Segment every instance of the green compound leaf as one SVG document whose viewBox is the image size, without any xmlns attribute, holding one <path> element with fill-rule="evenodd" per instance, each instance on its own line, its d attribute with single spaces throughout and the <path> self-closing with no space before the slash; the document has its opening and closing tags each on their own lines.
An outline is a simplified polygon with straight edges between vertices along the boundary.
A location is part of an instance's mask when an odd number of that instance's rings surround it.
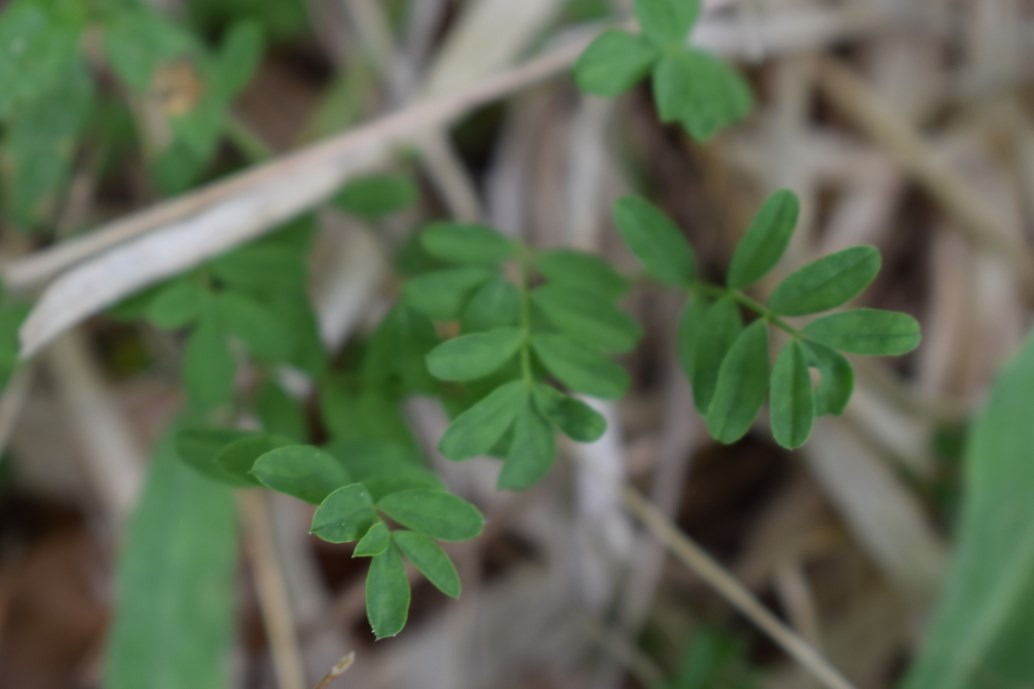
<svg viewBox="0 0 1034 689">
<path fill-rule="evenodd" d="M 575 339 L 609 353 L 624 353 L 633 349 L 642 334 L 642 329 L 636 321 L 609 301 L 582 291 L 575 291 L 552 285 L 534 289 L 531 294 L 533 303 L 557 329 Z"/>
<path fill-rule="evenodd" d="M 703 340 L 702 333 L 706 332 L 704 328 L 704 320 L 710 305 L 704 300 L 696 296 L 691 296 L 684 305 L 678 322 L 676 348 L 678 360 L 688 380 L 692 383 L 694 376 L 694 369 L 699 343 Z"/>
<path fill-rule="evenodd" d="M 818 368 L 820 375 L 820 381 L 816 392 L 815 415 L 839 415 L 844 412 L 852 394 L 854 385 L 854 372 L 849 360 L 834 350 L 815 342 L 803 344 L 811 366 Z"/>
<path fill-rule="evenodd" d="M 697 18 L 699 11 L 699 0 L 636 0 L 634 6 L 636 17 L 646 37 L 661 49 L 669 49 L 684 46 L 690 31 Z"/>
<path fill-rule="evenodd" d="M 336 204 L 345 211 L 354 215 L 376 219 L 413 207 L 419 197 L 419 190 L 416 184 L 407 177 L 396 175 L 371 175 L 354 180 L 345 186 L 335 199 Z"/>
<path fill-rule="evenodd" d="M 654 67 L 653 76 L 654 100 L 661 120 L 666 123 L 680 122 L 688 134 L 698 141 L 706 141 L 721 129 L 735 123 L 749 113 L 752 107 L 752 97 L 748 86 L 736 71 L 721 59 L 700 51 L 688 50 L 667 55 Z"/>
<path fill-rule="evenodd" d="M 400 524 L 410 529 L 430 536 L 439 540 L 452 541 L 468 540 L 477 536 L 482 532 L 484 525 L 484 518 L 474 505 L 452 494 L 442 490 L 414 489 L 391 494 L 384 497 L 377 504 L 377 508 L 383 513 Z"/>
<path fill-rule="evenodd" d="M 146 484 L 131 518 L 119 561 L 116 578 L 116 612 L 105 655 L 103 685 L 112 689 L 166 689 L 174 687 L 197 689 L 222 689 L 232 685 L 230 666 L 235 627 L 236 573 L 238 563 L 236 510 L 231 490 L 200 477 L 177 461 L 168 437 L 158 447 L 148 473 Z M 174 629 L 184 633 L 168 633 Z"/>
<path fill-rule="evenodd" d="M 402 294 L 405 303 L 433 320 L 453 320 L 459 317 L 465 301 L 474 289 L 495 276 L 491 269 L 476 267 L 467 267 L 431 272 L 414 277 L 406 282 Z"/>
<path fill-rule="evenodd" d="M 201 317 L 208 297 L 208 291 L 196 280 L 187 276 L 169 282 L 163 285 L 146 304 L 143 317 L 157 328 L 174 330 L 185 327 Z"/>
<path fill-rule="evenodd" d="M 368 530 L 366 534 L 357 544 L 353 552 L 352 557 L 373 557 L 381 554 L 387 550 L 391 543 L 391 534 L 386 524 L 382 521 L 378 521 Z"/>
<path fill-rule="evenodd" d="M 351 483 L 353 479 L 344 465 L 338 458 L 323 450 L 312 446 L 286 443 L 282 446 L 271 449 L 257 458 L 251 469 L 252 476 L 264 486 L 312 504 L 319 504 L 325 501 L 332 492 Z"/>
<path fill-rule="evenodd" d="M 494 264 L 515 256 L 518 246 L 515 242 L 485 225 L 448 222 L 435 222 L 428 226 L 420 235 L 421 243 L 426 251 L 437 258 L 451 263 L 462 264 Z"/>
<path fill-rule="evenodd" d="M 410 587 L 403 560 L 397 547 L 390 543 L 388 548 L 382 553 L 372 558 L 366 581 L 365 590 L 366 612 L 374 634 L 377 640 L 396 636 L 404 627 L 407 619 L 411 595 Z"/>
<path fill-rule="evenodd" d="M 714 396 L 707 415 L 707 427 L 712 437 L 721 443 L 728 444 L 737 441 L 748 432 L 765 400 L 769 381 L 768 324 L 759 319 L 743 330 L 730 349 L 721 366 Z"/>
<path fill-rule="evenodd" d="M 345 543 L 359 540 L 377 520 L 373 500 L 369 492 L 362 484 L 353 483 L 334 490 L 323 501 L 316 510 L 312 520 L 310 532 L 323 540 L 333 543 Z"/>
<path fill-rule="evenodd" d="M 399 549 L 428 581 L 444 594 L 455 599 L 460 597 L 461 585 L 458 573 L 448 555 L 428 536 L 416 532 L 400 530 L 394 533 L 392 538 Z"/>
<path fill-rule="evenodd" d="M 700 330 L 707 335 L 699 338 L 696 345 L 690 378 L 695 406 L 701 415 L 706 416 L 715 393 L 721 365 L 727 354 L 743 329 L 742 321 L 738 305 L 732 297 L 724 297 L 709 307 L 701 320 Z"/>
<path fill-rule="evenodd" d="M 183 355 L 182 372 L 185 387 L 191 406 L 200 411 L 209 411 L 228 402 L 232 396 L 233 384 L 235 373 L 235 362 L 229 350 L 224 332 L 216 319 L 209 315 L 205 315 L 190 336 Z"/>
<path fill-rule="evenodd" d="M 490 451 L 510 428 L 523 404 L 527 391 L 523 381 L 513 381 L 498 388 L 454 419 L 439 442 L 439 451 L 446 457 L 453 460 L 464 460 L 484 455 Z"/>
<path fill-rule="evenodd" d="M 995 687 L 1026 687 L 1034 675 L 1034 658 L 1030 643 L 1034 629 L 1031 613 L 1034 608 L 1034 505 L 1030 488 L 1034 483 L 1034 465 L 1031 461 L 1034 433 L 1030 410 L 1034 409 L 1034 332 L 994 382 L 987 404 L 973 424 L 965 457 L 964 491 L 954 557 L 919 655 L 905 679 L 902 689 L 991 689 Z"/>
<path fill-rule="evenodd" d="M 532 337 L 533 350 L 547 370 L 571 390 L 592 396 L 607 399 L 616 399 L 623 395 L 630 382 L 628 374 L 621 366 L 609 359 L 599 351 L 565 335 L 547 334 L 539 334 Z"/>
<path fill-rule="evenodd" d="M 215 462 L 215 458 L 223 448 L 252 434 L 242 430 L 187 426 L 174 435 L 173 445 L 176 455 L 186 464 L 205 476 L 221 482 L 237 485 L 238 481 L 224 472 Z"/>
<path fill-rule="evenodd" d="M 450 340 L 433 349 L 426 358 L 428 369 L 437 379 L 448 381 L 469 381 L 484 377 L 496 371 L 515 355 L 520 348 L 524 338 L 523 330 L 515 328 L 500 328 L 489 332 L 464 335 Z"/>
<path fill-rule="evenodd" d="M 552 284 L 570 290 L 579 290 L 609 300 L 616 300 L 628 292 L 629 282 L 612 267 L 610 263 L 600 257 L 569 249 L 556 249 L 540 252 L 534 258 L 534 264 L 539 273 Z"/>
<path fill-rule="evenodd" d="M 540 412 L 533 400 L 529 399 L 515 420 L 512 440 L 499 476 L 497 485 L 500 490 L 524 490 L 538 482 L 552 467 L 556 452 L 556 435 L 553 426 Z"/>
<path fill-rule="evenodd" d="M 465 333 L 484 331 L 518 325 L 520 318 L 520 292 L 513 283 L 501 277 L 497 277 L 490 280 L 473 293 L 463 310 L 461 317 L 461 330 Z"/>
<path fill-rule="evenodd" d="M 731 288 L 742 289 L 748 287 L 758 281 L 776 265 L 786 250 L 796 226 L 799 213 L 799 203 L 795 193 L 784 189 L 775 192 L 766 200 L 737 246 L 730 265 L 727 283 Z"/>
<path fill-rule="evenodd" d="M 792 340 L 782 350 L 776 360 L 771 376 L 770 399 L 770 416 L 773 435 L 777 443 L 788 449 L 795 449 L 802 446 L 807 440 L 811 431 L 815 414 L 815 395 L 804 350 L 798 342 Z"/>
<path fill-rule="evenodd" d="M 832 314 L 816 319 L 805 326 L 803 333 L 809 339 L 832 348 L 851 353 L 873 356 L 893 356 L 908 353 L 917 347 L 921 339 L 920 326 L 915 319 L 904 313 L 876 309 L 860 308 Z"/>
<path fill-rule="evenodd" d="M 536 384 L 533 394 L 534 403 L 549 422 L 574 441 L 585 443 L 595 442 L 606 432 L 607 424 L 605 418 L 598 412 L 582 401 L 564 394 L 549 385 Z"/>
<path fill-rule="evenodd" d="M 286 445 L 291 445 L 294 441 L 288 438 L 264 434 L 253 434 L 235 441 L 222 448 L 214 457 L 214 463 L 225 474 L 236 479 L 240 485 L 247 487 L 262 484 L 250 473 L 257 459 L 267 452 Z"/>
<path fill-rule="evenodd" d="M 879 251 L 873 246 L 856 246 L 823 257 L 804 266 L 783 280 L 773 292 L 769 301 L 770 308 L 780 315 L 797 316 L 821 312 L 843 305 L 858 295 L 869 285 L 879 272 L 881 263 Z"/>
<path fill-rule="evenodd" d="M 682 235 L 678 227 L 660 210 L 642 198 L 628 195 L 618 200 L 614 208 L 614 218 L 620 233 L 632 252 L 651 276 L 664 283 L 675 286 L 687 287 L 695 281 L 696 273 L 695 255 L 692 248 Z"/>
<path fill-rule="evenodd" d="M 579 88 L 584 92 L 600 96 L 609 97 L 617 96 L 633 86 L 647 75 L 655 61 L 660 57 L 660 52 L 646 40 L 623 31 L 610 30 L 597 37 L 580 56 L 574 67 L 574 77 Z"/>
</svg>

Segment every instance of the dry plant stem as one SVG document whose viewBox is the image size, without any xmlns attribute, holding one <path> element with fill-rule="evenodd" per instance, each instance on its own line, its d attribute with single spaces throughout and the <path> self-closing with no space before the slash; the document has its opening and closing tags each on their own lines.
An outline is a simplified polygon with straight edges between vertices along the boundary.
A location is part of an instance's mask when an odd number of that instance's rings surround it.
<svg viewBox="0 0 1034 689">
<path fill-rule="evenodd" d="M 998 255 L 1014 270 L 1028 302 L 1034 302 L 1034 253 L 1016 238 L 1014 231 L 993 206 L 988 205 L 910 124 L 847 68 L 832 59 L 820 59 L 817 74 L 818 82 L 823 90 L 845 115 L 885 148 L 898 164 L 911 173 L 957 222 L 951 226 L 959 228 L 975 245 Z"/>
<path fill-rule="evenodd" d="M 644 525 L 649 532 L 669 549 L 673 555 L 705 581 L 787 653 L 797 661 L 828 689 L 856 689 L 851 683 L 804 639 L 772 614 L 732 575 L 697 544 L 684 534 L 652 504 L 630 486 L 624 484 L 621 488 L 622 500 L 627 509 Z"/>
<path fill-rule="evenodd" d="M 240 491 L 239 506 L 244 527 L 245 548 L 253 567 L 256 587 L 279 689 L 307 689 L 304 667 L 298 644 L 293 614 L 283 574 L 280 569 L 269 511 L 263 495 L 257 491 Z"/>
<path fill-rule="evenodd" d="M 331 685 L 334 681 L 342 675 L 354 664 L 355 658 L 355 652 L 353 651 L 347 654 L 316 684 L 315 689 L 325 689 Z"/>
</svg>

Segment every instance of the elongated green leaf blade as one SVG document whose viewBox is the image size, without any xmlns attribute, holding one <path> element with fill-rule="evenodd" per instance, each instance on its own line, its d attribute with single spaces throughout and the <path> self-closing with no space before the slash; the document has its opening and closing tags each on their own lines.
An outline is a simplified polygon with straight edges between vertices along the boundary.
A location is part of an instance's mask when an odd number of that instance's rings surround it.
<svg viewBox="0 0 1034 689">
<path fill-rule="evenodd" d="M 484 377 L 496 371 L 516 354 L 524 341 L 524 334 L 519 328 L 500 328 L 489 332 L 464 335 L 450 340 L 438 346 L 427 355 L 427 366 L 432 375 L 441 380 L 452 381 L 469 381 Z"/>
<path fill-rule="evenodd" d="M 500 276 L 488 281 L 473 293 L 463 310 L 461 318 L 461 328 L 463 333 L 486 331 L 504 327 L 513 327 L 519 325 L 521 302 L 520 293 L 514 284 Z"/>
<path fill-rule="evenodd" d="M 605 32 L 594 40 L 580 56 L 574 67 L 574 77 L 579 88 L 586 93 L 608 97 L 617 96 L 633 86 L 648 74 L 653 63 L 659 58 L 660 54 L 651 44 L 642 38 L 623 31 L 612 30 Z"/>
<path fill-rule="evenodd" d="M 196 280 L 189 278 L 173 280 L 165 285 L 148 301 L 144 314 L 145 318 L 156 327 L 164 329 L 178 329 L 186 326 L 200 318 L 203 312 L 207 292 Z"/>
<path fill-rule="evenodd" d="M 742 319 L 736 301 L 731 297 L 724 297 L 709 307 L 701 320 L 700 330 L 707 335 L 699 339 L 695 351 L 690 378 L 695 406 L 701 415 L 706 416 L 714 395 L 722 362 L 743 329 Z"/>
<path fill-rule="evenodd" d="M 629 282 L 612 267 L 610 263 L 600 257 L 569 249 L 556 249 L 538 253 L 534 259 L 535 267 L 550 283 L 571 290 L 579 290 L 609 300 L 615 300 L 626 294 L 629 288 Z"/>
<path fill-rule="evenodd" d="M 805 354 L 801 345 L 795 341 L 790 341 L 782 350 L 777 358 L 772 371 L 770 393 L 770 417 L 773 436 L 777 443 L 788 449 L 800 448 L 807 440 L 812 429 L 815 413 L 815 396 Z"/>
<path fill-rule="evenodd" d="M 372 526 L 357 544 L 353 552 L 352 557 L 373 557 L 381 554 L 387 550 L 391 542 L 391 534 L 386 524 L 382 521 L 378 521 Z"/>
<path fill-rule="evenodd" d="M 432 272 L 417 276 L 407 281 L 402 292 L 405 303 L 434 320 L 450 320 L 458 318 L 466 300 L 473 290 L 493 277 L 493 271 L 482 267 L 467 267 Z"/>
<path fill-rule="evenodd" d="M 457 417 L 449 426 L 439 443 L 439 451 L 446 457 L 453 460 L 463 460 L 487 454 L 510 428 L 528 393 L 523 381 L 513 381 L 498 388 Z"/>
<path fill-rule="evenodd" d="M 286 443 L 262 453 L 254 462 L 250 472 L 258 482 L 269 488 L 313 504 L 321 504 L 334 491 L 351 483 L 352 479 L 344 464 L 336 457 L 325 451 L 312 446 Z"/>
<path fill-rule="evenodd" d="M 513 438 L 498 479 L 498 489 L 524 490 L 538 482 L 552 467 L 556 453 L 556 433 L 552 425 L 540 412 L 531 398 L 515 420 Z"/>
<path fill-rule="evenodd" d="M 693 250 L 676 225 L 660 210 L 642 198 L 628 195 L 618 200 L 614 208 L 614 218 L 620 233 L 632 252 L 651 276 L 664 283 L 676 286 L 687 287 L 696 279 L 696 260 Z"/>
<path fill-rule="evenodd" d="M 820 258 L 806 265 L 783 280 L 772 293 L 768 304 L 776 313 L 789 316 L 805 315 L 828 310 L 843 305 L 858 295 L 869 285 L 879 272 L 881 263 L 878 249 L 870 246 L 856 246 Z"/>
<path fill-rule="evenodd" d="M 216 464 L 215 459 L 222 449 L 239 440 L 253 435 L 245 431 L 229 429 L 187 426 L 178 430 L 174 437 L 173 444 L 176 456 L 186 464 L 206 477 L 234 485 L 238 485 L 238 479 L 228 475 Z"/>
<path fill-rule="evenodd" d="M 515 256 L 517 251 L 517 245 L 514 241 L 485 225 L 448 222 L 435 222 L 424 229 L 420 236 L 422 244 L 426 251 L 439 259 L 455 264 L 494 264 Z"/>
<path fill-rule="evenodd" d="M 688 299 L 683 308 L 678 322 L 676 347 L 679 362 L 688 380 L 692 383 L 698 347 L 698 343 L 703 340 L 704 326 L 704 321 L 710 305 L 698 296 L 693 296 Z"/>
<path fill-rule="evenodd" d="M 1020 687 L 1028 685 L 1034 674 L 1034 657 L 1029 648 L 1034 629 L 1034 506 L 1029 486 L 1034 485 L 1034 465 L 1031 461 L 1034 435 L 1031 411 L 1034 407 L 1034 335 L 1030 335 L 1015 358 L 1001 372 L 986 405 L 973 426 L 965 460 L 965 491 L 957 546 L 944 589 L 919 656 L 904 682 L 903 689 L 970 689 L 1001 686 Z"/>
<path fill-rule="evenodd" d="M 432 585 L 451 598 L 459 598 L 461 591 L 460 579 L 455 567 L 446 553 L 430 538 L 424 534 L 401 530 L 393 533 L 393 539 L 398 548 Z"/>
<path fill-rule="evenodd" d="M 211 410 L 228 402 L 232 395 L 235 372 L 235 362 L 229 350 L 224 332 L 215 318 L 207 316 L 202 319 L 189 338 L 183 355 L 182 372 L 185 387 L 191 406 L 202 412 Z"/>
<path fill-rule="evenodd" d="M 630 382 L 628 374 L 622 367 L 591 347 L 564 335 L 540 334 L 532 338 L 533 350 L 546 369 L 570 389 L 592 396 L 607 399 L 615 399 L 623 395 Z"/>
<path fill-rule="evenodd" d="M 737 441 L 748 432 L 765 400 L 769 381 L 768 324 L 760 319 L 747 327 L 737 338 L 721 366 L 714 396 L 707 415 L 707 427 L 712 437 L 722 443 L 728 444 Z"/>
<path fill-rule="evenodd" d="M 307 270 L 301 254 L 288 251 L 282 246 L 270 243 L 260 243 L 238 249 L 216 259 L 207 265 L 212 274 L 221 282 L 228 286 L 260 295 L 272 295 L 283 294 L 292 295 L 297 298 L 304 298 L 307 279 Z"/>
<path fill-rule="evenodd" d="M 803 330 L 806 337 L 826 346 L 851 353 L 873 356 L 892 356 L 908 353 L 918 346 L 921 339 L 920 326 L 915 319 L 904 313 L 876 309 L 858 308 L 828 315 L 810 322 Z"/>
<path fill-rule="evenodd" d="M 366 578 L 365 595 L 367 616 L 376 639 L 381 639 L 396 636 L 404 627 L 407 620 L 411 594 L 410 587 L 403 560 L 397 547 L 393 543 L 382 553 L 373 558 Z"/>
<path fill-rule="evenodd" d="M 582 401 L 564 394 L 549 385 L 537 384 L 534 390 L 534 403 L 542 414 L 563 433 L 576 442 L 591 443 L 599 439 L 606 432 L 607 422 L 601 414 Z"/>
<path fill-rule="evenodd" d="M 328 495 L 316 510 L 312 520 L 310 532 L 323 540 L 333 543 L 344 543 L 356 541 L 363 537 L 377 520 L 371 495 L 362 484 L 354 483 L 339 488 Z"/>
<path fill-rule="evenodd" d="M 460 541 L 476 537 L 483 530 L 484 518 L 474 505 L 452 494 L 442 490 L 415 489 L 387 495 L 376 504 L 379 510 L 407 528 L 430 536 L 439 540 Z"/>
<path fill-rule="evenodd" d="M 177 461 L 170 438 L 159 444 L 142 494 L 132 516 L 116 574 L 116 610 L 105 656 L 104 686 L 114 689 L 166 689 L 170 688 L 221 689 L 230 686 L 229 659 L 234 626 L 235 574 L 237 559 L 236 516 L 231 490 L 202 478 Z"/>
<path fill-rule="evenodd" d="M 557 286 L 548 285 L 532 291 L 532 302 L 557 329 L 575 339 L 607 352 L 624 353 L 634 348 L 642 333 L 642 329 L 635 320 L 607 300 L 581 291 L 570 290 Z"/>
<path fill-rule="evenodd" d="M 379 174 L 363 177 L 349 182 L 335 199 L 338 206 L 352 214 L 369 218 L 380 218 L 406 209 L 414 205 L 419 196 L 419 189 L 413 181 L 404 176 Z"/>
<path fill-rule="evenodd" d="M 257 459 L 264 454 L 277 448 L 293 444 L 292 439 L 266 434 L 253 434 L 235 441 L 224 447 L 215 455 L 214 462 L 221 471 L 239 481 L 240 485 L 247 486 L 262 485 L 259 481 L 250 473 Z"/>
<path fill-rule="evenodd" d="M 820 373 L 820 382 L 816 392 L 816 399 L 815 403 L 816 415 L 841 415 L 846 408 L 852 394 L 854 385 L 854 371 L 849 361 L 843 356 L 834 350 L 814 342 L 809 342 L 804 345 L 810 366 L 817 367 Z"/>
<path fill-rule="evenodd" d="M 649 40 L 662 49 L 670 49 L 684 46 L 688 35 L 699 13 L 699 0 L 636 0 L 634 4 L 635 14 L 642 30 Z"/>
<path fill-rule="evenodd" d="M 738 244 L 731 262 L 727 282 L 730 287 L 741 289 L 748 287 L 758 281 L 776 265 L 788 246 L 797 222 L 799 211 L 799 201 L 794 193 L 785 189 L 774 192 L 765 202 L 745 234 Z"/>
</svg>

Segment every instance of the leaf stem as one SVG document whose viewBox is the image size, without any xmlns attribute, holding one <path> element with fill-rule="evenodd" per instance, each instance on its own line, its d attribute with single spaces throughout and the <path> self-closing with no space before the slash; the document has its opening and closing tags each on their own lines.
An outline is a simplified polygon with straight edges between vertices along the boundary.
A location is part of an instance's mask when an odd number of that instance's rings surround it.
<svg viewBox="0 0 1034 689">
<path fill-rule="evenodd" d="M 787 333 L 796 339 L 804 339 L 804 334 L 798 329 L 792 326 L 764 304 L 737 289 L 705 282 L 697 281 L 690 286 L 688 292 L 720 299 L 721 297 L 730 296 L 740 304 Z"/>
</svg>

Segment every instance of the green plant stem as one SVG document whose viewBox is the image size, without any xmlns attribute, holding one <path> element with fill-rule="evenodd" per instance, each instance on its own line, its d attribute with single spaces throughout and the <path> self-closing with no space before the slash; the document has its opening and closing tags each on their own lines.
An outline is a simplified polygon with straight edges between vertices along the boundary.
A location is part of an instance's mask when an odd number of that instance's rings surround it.
<svg viewBox="0 0 1034 689">
<path fill-rule="evenodd" d="M 743 306 L 787 333 L 796 339 L 804 339 L 803 333 L 791 325 L 762 303 L 737 289 L 699 281 L 690 286 L 689 292 L 718 299 L 729 296 Z"/>
<path fill-rule="evenodd" d="M 519 266 L 520 314 L 520 324 L 523 334 L 520 352 L 520 357 L 522 376 L 524 383 L 530 390 L 533 385 L 534 379 L 531 364 L 530 340 L 531 336 L 531 317 L 530 278 L 529 280 L 531 254 L 523 245 L 520 249 Z"/>
</svg>

